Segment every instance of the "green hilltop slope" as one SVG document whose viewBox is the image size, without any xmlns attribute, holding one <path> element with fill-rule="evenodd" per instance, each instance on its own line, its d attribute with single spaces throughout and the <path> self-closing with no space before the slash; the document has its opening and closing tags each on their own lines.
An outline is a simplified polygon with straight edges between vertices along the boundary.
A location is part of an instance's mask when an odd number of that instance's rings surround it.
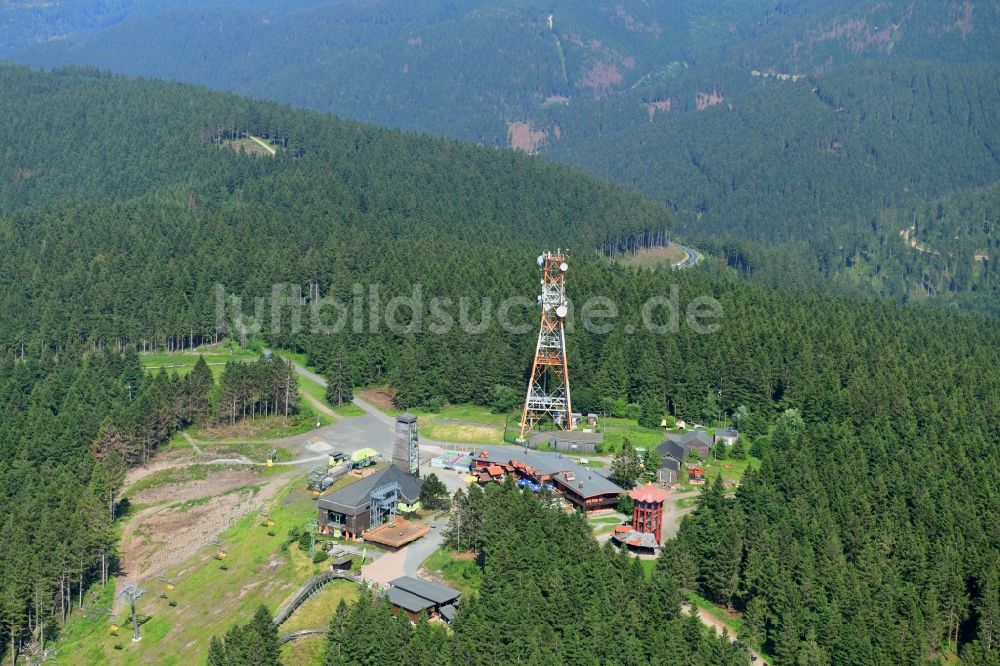
<svg viewBox="0 0 1000 666">
<path fill-rule="evenodd" d="M 918 257 L 884 277 L 901 243 L 886 241 L 903 228 L 884 228 L 892 212 L 997 181 L 996 63 L 1000 60 L 1000 6 L 963 0 L 623 1 L 610 4 L 588 0 L 475 2 L 369 0 L 197 3 L 150 0 L 123 4 L 116 14 L 102 4 L 87 16 L 46 5 L 35 12 L 33 22 L 7 21 L 11 36 L 3 56 L 40 66 L 86 64 L 129 74 L 181 80 L 326 111 L 361 120 L 543 154 L 634 187 L 670 206 L 678 214 L 682 235 L 705 246 L 742 244 L 743 250 L 782 266 L 798 263 L 814 274 L 792 282 L 820 281 L 832 286 L 991 311 L 988 298 L 972 295 L 992 269 L 987 261 L 969 279 L 950 280 L 954 267 L 923 275 Z M 9 17 L 23 17 L 23 6 L 0 6 Z M 131 191 L 113 179 L 101 187 Z"/>
<path fill-rule="evenodd" d="M 1000 69 L 990 65 L 950 65 L 912 61 L 857 64 L 819 77 L 796 81 L 778 81 L 711 109 L 657 125 L 652 124 L 586 144 L 555 148 L 549 155 L 636 188 L 668 204 L 677 215 L 679 232 L 690 238 L 747 240 L 783 248 L 803 259 L 833 284 L 853 285 L 906 300 L 938 296 L 941 303 L 956 297 L 963 306 L 989 311 L 989 298 L 971 297 L 973 289 L 996 294 L 995 264 L 989 260 L 974 261 L 975 255 L 990 255 L 967 247 L 947 265 L 912 251 L 899 235 L 925 213 L 905 212 L 935 207 L 936 198 L 961 199 L 969 188 L 993 187 L 1000 179 Z M 975 222 L 956 214 L 957 205 L 946 205 L 952 212 L 938 220 L 934 232 L 939 237 L 958 235 L 985 249 L 988 234 L 1000 214 L 993 197 L 979 197 Z M 986 230 L 969 232 L 971 224 Z M 923 264 L 931 271 L 925 280 Z"/>
<path fill-rule="evenodd" d="M 672 224 L 668 211 L 652 200 L 563 167 L 521 155 L 369 126 L 187 86 L 68 71 L 44 74 L 17 67 L 0 67 L 2 133 L 10 138 L 2 147 L 7 172 L 0 182 L 0 211 L 13 213 L 0 222 L 12 288 L 5 295 L 5 347 L 52 339 L 37 331 L 45 301 L 30 295 L 47 294 L 64 307 L 76 304 L 84 315 L 76 320 L 84 340 L 94 334 L 87 322 L 103 322 L 97 314 L 114 301 L 147 311 L 146 325 L 156 320 L 156 285 L 169 290 L 173 280 L 184 286 L 186 329 L 207 334 L 213 326 L 212 281 L 269 292 L 267 285 L 295 278 L 299 284 L 329 278 L 331 255 L 339 253 L 384 271 L 378 253 L 432 245 L 442 250 L 463 242 L 470 250 L 470 270 L 489 262 L 490 246 L 542 247 L 575 245 L 586 257 L 602 246 Z M 277 143 L 274 157 L 236 153 L 226 138 L 247 132 Z M 86 293 L 94 277 L 104 286 L 115 274 L 123 279 L 124 292 Z M 119 314 L 116 336 L 137 340 L 136 319 Z M 161 321 L 141 333 L 146 340 L 162 337 Z M 172 263 L 195 258 L 185 271 L 165 270 Z M 59 272 L 35 271 L 48 260 L 60 263 Z"/>
<path fill-rule="evenodd" d="M 647 198 L 536 158 L 362 125 L 182 85 L 73 72 L 46 74 L 2 67 L 5 167 L 32 171 L 3 181 L 0 274 L 0 513 L 5 548 L 0 567 L 0 651 L 30 642 L 44 626 L 50 641 L 81 612 L 60 602 L 100 586 L 105 561 L 114 569 L 119 516 L 109 516 L 118 446 L 140 461 L 210 407 L 207 366 L 183 379 L 144 372 L 133 345 L 183 347 L 216 334 L 214 284 L 248 298 L 270 296 L 275 283 L 319 284 L 323 296 L 350 300 L 356 285 L 378 284 L 383 298 L 412 293 L 416 283 L 454 317 L 460 298 L 526 299 L 510 316 L 526 333 L 502 328 L 494 316 L 477 335 L 460 328 L 395 330 L 365 318 L 355 332 L 260 330 L 267 343 L 301 352 L 349 386 L 392 385 L 399 408 L 493 401 L 497 386 L 520 392 L 535 343 L 536 252 L 546 245 L 573 248 L 568 291 L 578 306 L 594 295 L 610 298 L 620 312 L 606 335 L 581 324 L 568 333 L 575 404 L 581 411 L 670 413 L 693 422 L 739 412 L 742 435 L 762 464 L 728 500 L 722 487 L 709 487 L 646 583 L 642 568 L 599 548 L 582 519 L 545 510 L 516 490 L 494 495 L 480 601 L 463 602 L 452 634 L 428 638 L 437 663 L 492 664 L 535 654 L 541 664 L 560 654 L 580 664 L 613 663 L 627 646 L 633 664 L 747 665 L 745 646 L 709 638 L 695 618 L 680 615 L 681 596 L 692 591 L 740 614 L 745 639 L 785 664 L 907 664 L 996 662 L 1000 549 L 995 527 L 1000 426 L 1000 332 L 993 320 L 879 301 L 764 288 L 709 260 L 690 272 L 638 270 L 604 261 L 595 250 L 609 238 L 663 227 L 667 208 Z M 354 606 L 359 650 L 394 626 L 384 613 Z M 651 314 L 661 333 L 643 326 L 643 304 L 676 286 L 682 319 L 672 331 L 666 308 Z M 708 296 L 722 308 L 716 332 L 698 331 L 682 318 L 688 305 Z M 553 566 L 544 534 L 592 554 L 575 565 Z M 232 150 L 245 131 L 274 146 L 274 157 Z M 491 625 L 516 638 L 481 649 Z M 310 308 L 293 299 L 283 306 L 310 321 Z M 919 224 L 918 242 L 935 242 L 931 226 Z M 528 575 L 515 574 L 523 562 L 548 562 Z M 272 380 L 289 367 L 257 365 Z M 427 323 L 442 318 L 426 305 Z"/>
<path fill-rule="evenodd" d="M 107 29 L 88 32 L 14 51 L 12 57 L 35 65 L 88 64 L 128 74 L 172 78 L 324 110 L 377 123 L 508 145 L 507 122 L 532 122 L 547 133 L 547 144 L 604 134 L 647 121 L 648 103 L 671 101 L 670 113 L 698 108 L 697 93 L 730 96 L 764 81 L 750 73 L 811 75 L 855 61 L 913 56 L 952 62 L 989 62 L 997 57 L 998 17 L 987 7 L 956 0 L 939 1 L 807 0 L 778 3 L 762 0 L 705 3 L 697 0 L 604 3 L 593 0 L 519 1 L 476 0 L 459 4 L 437 0 L 417 4 L 391 0 L 319 3 L 302 0 L 269 5 L 246 0 L 234 3 L 143 3 Z"/>
</svg>

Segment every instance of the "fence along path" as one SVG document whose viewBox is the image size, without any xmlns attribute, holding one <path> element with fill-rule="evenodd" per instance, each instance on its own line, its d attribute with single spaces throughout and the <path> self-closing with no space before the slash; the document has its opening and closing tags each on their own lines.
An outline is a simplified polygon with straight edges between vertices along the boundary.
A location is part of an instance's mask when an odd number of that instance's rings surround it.
<svg viewBox="0 0 1000 666">
<path fill-rule="evenodd" d="M 363 582 L 360 576 L 360 572 L 350 572 L 335 571 L 317 575 L 305 583 L 287 603 L 278 610 L 274 617 L 274 625 L 279 628 L 294 612 L 303 603 L 322 587 L 334 580 L 339 579 L 348 580 L 359 584 Z"/>
</svg>

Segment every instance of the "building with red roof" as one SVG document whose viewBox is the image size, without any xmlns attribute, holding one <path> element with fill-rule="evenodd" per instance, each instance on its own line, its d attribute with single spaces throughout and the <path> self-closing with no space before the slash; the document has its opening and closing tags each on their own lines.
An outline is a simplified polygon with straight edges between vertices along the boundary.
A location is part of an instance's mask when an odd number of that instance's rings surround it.
<svg viewBox="0 0 1000 666">
<path fill-rule="evenodd" d="M 663 506 L 668 498 L 667 491 L 649 484 L 634 488 L 628 493 L 633 502 L 633 508 L 632 529 L 640 533 L 653 535 L 657 546 L 662 543 Z"/>
<path fill-rule="evenodd" d="M 520 481 L 531 482 L 533 489 L 545 487 L 560 495 L 570 504 L 587 512 L 614 508 L 623 489 L 594 470 L 579 464 L 575 458 L 557 453 L 544 452 L 510 447 L 484 446 L 472 458 L 470 471 L 481 484 L 501 480 L 504 476 L 512 475 Z M 494 474 L 497 469 L 502 473 L 498 476 Z"/>
</svg>

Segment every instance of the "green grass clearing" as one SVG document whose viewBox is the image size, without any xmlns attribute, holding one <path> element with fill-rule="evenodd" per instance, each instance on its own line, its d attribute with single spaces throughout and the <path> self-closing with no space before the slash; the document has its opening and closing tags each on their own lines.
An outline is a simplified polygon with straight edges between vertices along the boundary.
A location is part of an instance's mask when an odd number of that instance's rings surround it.
<svg viewBox="0 0 1000 666">
<path fill-rule="evenodd" d="M 420 421 L 419 430 L 422 435 L 435 440 L 447 442 L 500 445 L 504 443 L 503 438 L 503 430 L 494 427 L 465 424 L 442 423 L 434 420 Z"/>
<path fill-rule="evenodd" d="M 761 462 L 758 458 L 749 456 L 744 460 L 735 460 L 729 459 L 717 460 L 710 458 L 699 463 L 705 473 L 706 483 L 712 483 L 717 476 L 721 474 L 723 483 L 728 490 L 734 488 L 742 478 L 747 468 L 759 469 Z M 675 492 L 685 492 L 699 489 L 703 486 L 687 484 L 687 473 L 682 470 L 679 484 Z"/>
<path fill-rule="evenodd" d="M 598 429 L 604 433 L 604 441 L 601 447 L 602 453 L 606 455 L 614 455 L 620 452 L 624 439 L 628 438 L 634 448 L 656 448 L 665 438 L 665 430 L 658 428 L 644 428 L 638 425 L 636 421 L 627 419 L 618 419 L 608 418 L 599 421 Z"/>
<path fill-rule="evenodd" d="M 233 424 L 228 423 L 203 425 L 189 430 L 189 434 L 198 441 L 258 440 L 277 439 L 303 433 L 316 428 L 316 423 L 327 424 L 333 421 L 327 416 L 316 412 L 306 403 L 301 403 L 298 413 L 286 417 L 281 415 L 252 418 L 248 417 L 237 421 Z"/>
<path fill-rule="evenodd" d="M 205 360 L 217 380 L 224 369 L 225 364 L 229 361 L 252 361 L 260 357 L 259 352 L 241 348 L 237 344 L 229 342 L 212 345 L 204 345 L 191 350 L 176 352 L 153 352 L 140 354 L 140 358 L 144 371 L 151 373 L 158 372 L 160 368 L 165 368 L 168 372 L 186 375 L 193 369 L 200 356 L 204 356 Z"/>
<path fill-rule="evenodd" d="M 143 640 L 138 643 L 131 643 L 125 611 L 113 618 L 122 628 L 117 637 L 110 636 L 108 629 L 111 619 L 105 616 L 87 618 L 85 613 L 77 613 L 64 630 L 52 662 L 58 664 L 100 663 L 105 664 L 151 664 L 179 665 L 204 662 L 211 636 L 223 634 L 235 620 L 249 620 L 256 606 L 262 603 L 274 610 L 289 597 L 301 583 L 325 568 L 326 563 L 315 565 L 293 545 L 286 553 L 280 547 L 288 529 L 294 525 L 302 526 L 315 514 L 314 503 L 305 489 L 304 476 L 296 478 L 278 493 L 266 509 L 276 523 L 272 537 L 256 512 L 248 514 L 221 535 L 220 540 L 229 553 L 225 561 L 228 570 L 221 570 L 215 547 L 206 547 L 183 564 L 167 572 L 166 576 L 178 586 L 168 595 L 177 605 L 172 607 L 159 595 L 166 591 L 162 583 L 154 580 L 141 582 L 148 592 L 139 605 L 141 615 L 150 617 L 142 626 Z M 99 607 L 109 606 L 114 583 L 100 591 Z M 115 644 L 122 644 L 122 650 L 114 649 Z"/>
<path fill-rule="evenodd" d="M 353 403 L 346 403 L 332 408 L 337 415 L 343 417 L 356 417 L 365 415 L 366 413 L 362 408 Z"/>
<path fill-rule="evenodd" d="M 483 574 L 482 570 L 476 562 L 472 553 L 458 553 L 445 547 L 441 547 L 435 551 L 423 562 L 422 567 L 441 578 L 465 594 L 478 591 L 482 583 Z"/>
<path fill-rule="evenodd" d="M 279 634 L 310 628 L 324 628 L 328 626 L 340 601 L 350 603 L 357 599 L 360 593 L 360 587 L 358 583 L 340 580 L 335 580 L 322 588 L 319 592 L 302 604 L 284 624 L 279 628 Z"/>
<path fill-rule="evenodd" d="M 323 666 L 326 646 L 326 636 L 321 634 L 306 636 L 287 643 L 281 646 L 280 659 L 281 663 L 298 666 Z"/>
<path fill-rule="evenodd" d="M 624 518 L 620 516 L 604 516 L 596 518 L 588 518 L 588 522 L 592 525 L 613 525 L 620 524 Z"/>
<path fill-rule="evenodd" d="M 647 580 L 651 579 L 654 570 L 656 565 L 656 559 L 640 559 L 639 561 L 644 573 L 645 577 Z"/>
</svg>

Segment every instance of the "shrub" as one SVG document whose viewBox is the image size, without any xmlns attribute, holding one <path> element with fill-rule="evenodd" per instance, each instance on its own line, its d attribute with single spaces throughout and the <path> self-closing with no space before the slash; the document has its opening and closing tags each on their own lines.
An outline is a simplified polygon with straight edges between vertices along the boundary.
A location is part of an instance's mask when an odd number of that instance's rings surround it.
<svg viewBox="0 0 1000 666">
<path fill-rule="evenodd" d="M 763 458 L 771 444 L 771 437 L 768 435 L 761 435 L 754 440 L 750 448 L 750 454 L 755 457 L 759 458 Z"/>
<path fill-rule="evenodd" d="M 619 399 L 603 398 L 601 402 L 602 411 L 614 418 L 623 418 L 626 416 L 628 405 L 625 399 Z"/>
<path fill-rule="evenodd" d="M 742 460 L 746 459 L 746 446 L 745 448 L 743 437 L 739 437 L 730 450 L 730 457 L 735 460 Z"/>
</svg>

